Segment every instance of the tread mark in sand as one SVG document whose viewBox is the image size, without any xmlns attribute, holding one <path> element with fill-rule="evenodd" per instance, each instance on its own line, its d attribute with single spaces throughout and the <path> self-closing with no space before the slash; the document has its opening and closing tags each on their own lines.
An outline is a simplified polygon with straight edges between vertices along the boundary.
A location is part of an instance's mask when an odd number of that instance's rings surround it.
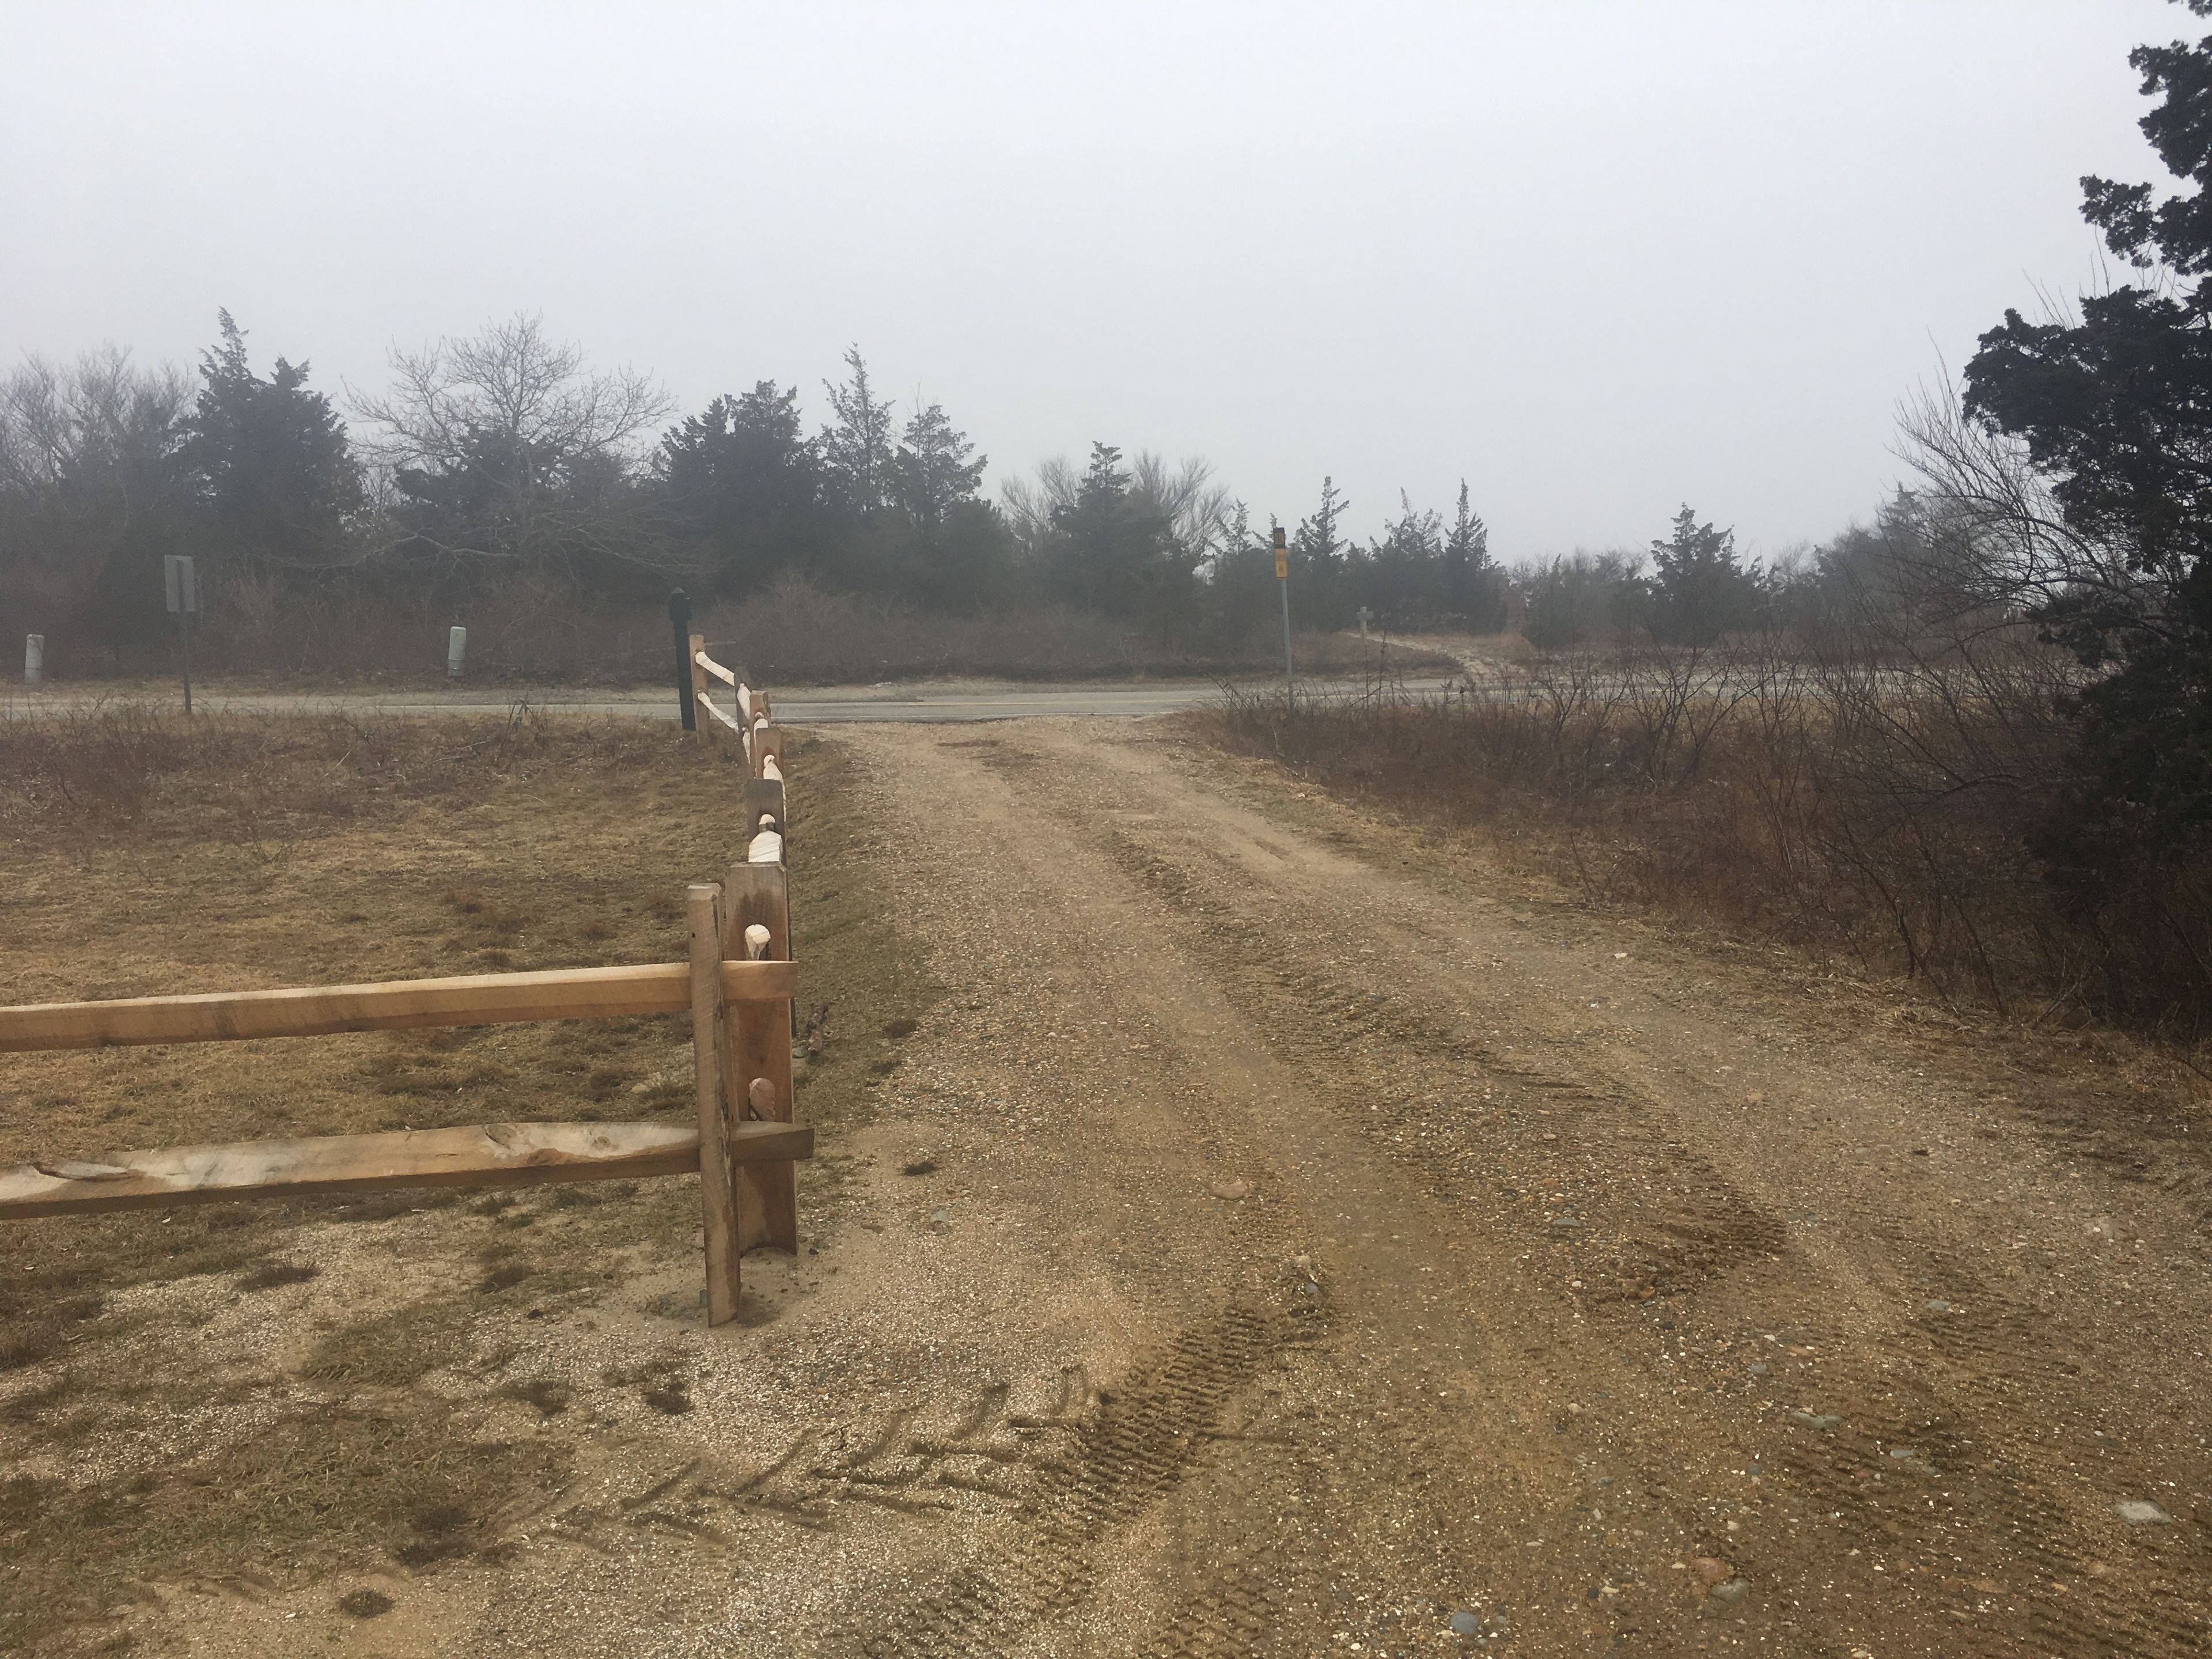
<svg viewBox="0 0 2212 1659">
<path fill-rule="evenodd" d="M 1033 1626 L 1071 1612 L 1090 1595 L 1099 1580 L 1096 1549 L 1107 1536 L 1134 1522 L 1182 1480 L 1232 1401 L 1285 1352 L 1301 1344 L 1323 1315 L 1316 1307 L 1279 1310 L 1239 1303 L 1191 1326 L 1119 1382 L 1094 1418 L 1079 1429 L 1066 1459 L 1039 1472 L 1017 1534 L 906 1607 L 872 1619 L 866 1628 L 848 1628 L 835 1646 L 875 1659 L 902 1656 L 999 1655 L 1016 1651 Z M 1249 1572 L 1219 1574 L 1180 1617 L 1194 1632 L 1219 1628 L 1248 1632 L 1264 1619 L 1265 1598 Z"/>
</svg>

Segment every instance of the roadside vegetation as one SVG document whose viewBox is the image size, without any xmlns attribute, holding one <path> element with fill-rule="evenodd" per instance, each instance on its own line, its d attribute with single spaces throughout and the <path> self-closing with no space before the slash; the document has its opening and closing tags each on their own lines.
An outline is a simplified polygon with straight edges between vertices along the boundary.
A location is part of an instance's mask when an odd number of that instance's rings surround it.
<svg viewBox="0 0 2212 1659">
<path fill-rule="evenodd" d="M 380 1573 L 501 1560 L 511 1531 L 544 1509 L 611 1425 L 650 1433 L 690 1410 L 681 1332 L 696 1266 L 696 1183 L 672 1180 L 488 1192 L 416 1191 L 10 1223 L 0 1337 L 0 1651 L 33 1651 L 64 1626 L 95 1644 L 108 1611 L 192 1586 L 261 1591 L 328 1580 L 332 1597 L 395 1589 Z M 717 875 L 729 857 L 743 769 L 655 724 L 543 718 L 519 708 L 507 721 L 152 717 L 134 709 L 0 725 L 1 824 L 11 897 L 0 919 L 0 1000 L 17 1002 L 680 958 L 684 885 Z M 0 1162 L 214 1140 L 529 1119 L 684 1119 L 694 1110 L 686 1024 L 673 1017 L 12 1056 L 0 1085 Z M 797 951 L 805 961 L 801 1099 L 824 1139 L 800 1189 L 813 1237 L 837 1225 L 848 1181 L 836 1137 L 871 1114 L 873 1091 L 934 997 L 852 843 L 866 825 L 830 743 L 793 736 Z M 637 1285 L 664 1271 L 686 1288 L 664 1307 Z"/>
</svg>

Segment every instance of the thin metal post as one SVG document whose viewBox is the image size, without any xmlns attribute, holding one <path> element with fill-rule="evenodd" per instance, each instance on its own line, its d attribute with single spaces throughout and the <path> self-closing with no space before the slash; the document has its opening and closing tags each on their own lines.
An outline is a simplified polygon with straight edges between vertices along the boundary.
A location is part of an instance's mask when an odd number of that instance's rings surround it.
<svg viewBox="0 0 2212 1659">
<path fill-rule="evenodd" d="M 1284 530 L 1279 526 L 1273 531 L 1273 551 L 1281 601 L 1285 667 L 1286 703 L 1294 703 L 1295 688 L 1287 581 L 1287 552 Z"/>
<path fill-rule="evenodd" d="M 189 716 L 192 714 L 192 696 L 191 666 L 191 611 L 181 611 L 179 616 L 182 635 L 184 712 Z"/>
<path fill-rule="evenodd" d="M 668 612 L 672 624 L 676 651 L 675 683 L 683 730 L 696 731 L 697 717 L 692 697 L 694 668 L 689 647 L 690 624 L 692 613 L 691 603 L 684 589 L 672 590 L 668 601 Z"/>
</svg>

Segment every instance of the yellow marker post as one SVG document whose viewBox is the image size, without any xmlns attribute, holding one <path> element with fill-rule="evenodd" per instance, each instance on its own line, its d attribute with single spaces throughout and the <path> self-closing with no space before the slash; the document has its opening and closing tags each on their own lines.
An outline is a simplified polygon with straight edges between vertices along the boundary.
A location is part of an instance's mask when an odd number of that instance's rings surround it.
<svg viewBox="0 0 2212 1659">
<path fill-rule="evenodd" d="M 1279 526 L 1274 528 L 1273 546 L 1275 570 L 1281 595 L 1283 629 L 1285 658 L 1286 703 L 1294 703 L 1295 693 L 1287 591 L 1287 551 L 1284 530 Z"/>
</svg>

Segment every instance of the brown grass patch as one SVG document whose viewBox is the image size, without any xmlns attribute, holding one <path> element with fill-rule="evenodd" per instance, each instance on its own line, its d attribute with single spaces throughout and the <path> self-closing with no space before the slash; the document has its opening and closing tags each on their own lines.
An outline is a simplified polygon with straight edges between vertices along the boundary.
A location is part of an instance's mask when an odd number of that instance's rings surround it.
<svg viewBox="0 0 2212 1659">
<path fill-rule="evenodd" d="M 16 1224 L 0 1297 L 0 1650 L 12 1651 L 121 1599 L 126 1580 L 271 1571 L 295 1581 L 400 1560 L 497 1559 L 504 1516 L 550 1492 L 591 1414 L 549 1358 L 559 1318 L 611 1293 L 626 1251 L 645 1264 L 690 1259 L 696 1187 L 657 1181 L 489 1192 L 413 1191 Z M 494 957 L 528 968 L 682 959 L 684 886 L 726 867 L 742 777 L 728 758 L 652 721 L 163 719 L 118 709 L 62 721 L 0 725 L 0 772 L 22 783 L 0 800 L 11 884 L 0 913 L 0 1002 L 394 978 L 465 971 Z M 524 1119 L 676 1115 L 692 1110 L 688 1023 L 665 1018 L 13 1056 L 0 1100 L 0 1161 L 199 1141 Z M 896 1044 L 884 1026 L 920 1021 L 938 994 L 884 916 L 867 860 L 865 788 L 828 741 L 793 733 L 794 909 L 811 1018 L 800 1109 L 824 1131 L 825 1155 L 800 1170 L 807 1231 L 834 1225 L 843 1179 L 834 1132 L 872 1110 L 869 1068 Z M 335 1264 L 351 1249 L 374 1251 L 395 1284 L 426 1271 L 444 1290 L 396 1308 L 348 1302 L 361 1278 Z M 237 1345 L 199 1340 L 239 1319 L 300 1320 L 289 1375 Z M 29 1456 L 99 1443 L 135 1445 L 131 1466 L 87 1481 L 57 1482 Z M 659 1359 L 612 1387 L 670 1415 L 690 1401 L 678 1364 Z M 484 1412 L 528 1404 L 544 1425 L 526 1447 L 483 1442 Z"/>
</svg>

